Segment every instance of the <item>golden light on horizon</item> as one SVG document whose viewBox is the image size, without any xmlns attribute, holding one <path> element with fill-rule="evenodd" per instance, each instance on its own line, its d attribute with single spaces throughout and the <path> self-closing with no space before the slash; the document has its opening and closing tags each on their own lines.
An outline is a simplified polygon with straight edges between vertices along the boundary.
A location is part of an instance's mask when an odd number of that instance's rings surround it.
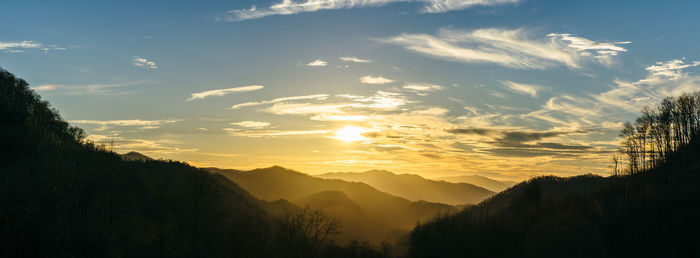
<svg viewBox="0 0 700 258">
<path fill-rule="evenodd" d="M 366 129 L 361 127 L 353 126 L 347 126 L 340 129 L 336 132 L 336 136 L 334 138 L 345 142 L 349 142 L 362 141 L 367 139 L 367 138 L 361 135 L 369 130 Z"/>
</svg>

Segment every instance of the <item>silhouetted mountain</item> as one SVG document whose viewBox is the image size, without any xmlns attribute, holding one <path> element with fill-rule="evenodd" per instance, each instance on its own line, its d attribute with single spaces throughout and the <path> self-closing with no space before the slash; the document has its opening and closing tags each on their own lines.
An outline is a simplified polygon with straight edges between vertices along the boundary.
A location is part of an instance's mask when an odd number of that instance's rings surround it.
<svg viewBox="0 0 700 258">
<path fill-rule="evenodd" d="M 366 184 L 357 182 L 351 182 L 335 179 L 326 179 L 315 177 L 295 171 L 276 166 L 248 171 L 228 170 L 212 168 L 206 170 L 222 174 L 243 187 L 256 197 L 269 201 L 280 199 L 291 200 L 299 205 L 308 205 L 313 208 L 321 209 L 340 218 L 342 223 L 342 227 L 350 234 L 342 236 L 345 240 L 356 236 L 377 243 L 382 241 L 393 242 L 400 235 L 395 232 L 407 232 L 414 227 L 417 221 L 425 221 L 439 213 L 453 210 L 452 206 L 437 203 L 423 202 L 413 202 L 378 190 Z"/>
<path fill-rule="evenodd" d="M 137 152 L 133 151 L 132 152 L 121 154 L 122 159 L 126 160 L 127 161 L 144 161 L 153 160 L 153 159 L 147 156 Z"/>
<path fill-rule="evenodd" d="M 417 175 L 409 174 L 402 174 L 398 175 L 388 171 L 380 170 L 371 170 L 366 172 L 356 173 L 327 173 L 316 176 L 328 179 L 339 179 L 352 182 L 361 182 L 369 185 L 381 191 L 413 201 L 417 201 L 422 200 L 432 202 L 444 203 L 454 205 L 475 204 L 491 196 L 496 193 L 489 190 L 471 184 L 463 183 L 453 183 L 442 181 L 437 181 L 426 179 Z"/>
<path fill-rule="evenodd" d="M 589 175 L 565 178 L 551 176 L 535 178 L 508 189 L 475 206 L 469 207 L 455 214 L 437 217 L 430 222 L 416 227 L 410 237 L 410 257 L 462 257 L 468 254 L 477 257 L 700 257 L 700 219 L 700 161 L 697 157 L 700 152 L 700 142 L 695 141 L 667 157 L 667 162 L 659 164 L 654 169 L 640 172 L 631 175 L 604 177 Z"/>
<path fill-rule="evenodd" d="M 284 201 L 272 202 L 260 201 L 225 177 L 204 171 L 179 162 L 144 159 L 140 162 L 126 162 L 122 156 L 83 140 L 85 135 L 81 129 L 69 125 L 23 81 L 6 71 L 0 69 L 0 145 L 3 153 L 0 157 L 0 257 L 269 257 L 289 257 L 340 256 L 358 252 L 378 258 L 381 254 L 365 245 L 356 244 L 347 248 L 328 244 L 317 236 L 334 230 L 332 218 L 312 210 L 298 208 Z M 272 216 L 266 211 L 289 210 L 284 216 Z"/>
<path fill-rule="evenodd" d="M 440 180 L 455 183 L 467 183 L 485 188 L 492 191 L 496 192 L 500 192 L 516 184 L 518 182 L 508 181 L 500 181 L 496 180 L 486 177 L 478 175 L 468 175 L 466 176 L 458 176 L 442 177 L 434 178 L 434 180 Z"/>
</svg>

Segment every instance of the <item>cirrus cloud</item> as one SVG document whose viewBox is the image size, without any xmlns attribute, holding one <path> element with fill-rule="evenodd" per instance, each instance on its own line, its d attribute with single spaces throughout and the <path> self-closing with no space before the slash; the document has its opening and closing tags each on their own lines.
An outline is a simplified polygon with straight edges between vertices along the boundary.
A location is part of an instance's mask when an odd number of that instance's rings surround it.
<svg viewBox="0 0 700 258">
<path fill-rule="evenodd" d="M 402 46 L 407 50 L 431 57 L 449 61 L 467 63 L 490 63 L 517 69 L 543 69 L 559 65 L 564 65 L 573 69 L 580 69 L 584 62 L 590 60 L 606 65 L 612 65 L 613 57 L 628 50 L 620 46 L 631 42 L 600 42 L 565 34 L 550 33 L 543 39 L 534 39 L 530 32 L 523 29 L 503 29 L 499 28 L 481 29 L 470 31 L 451 29 L 440 29 L 437 35 L 405 33 L 394 37 L 379 39 L 380 42 Z"/>
<path fill-rule="evenodd" d="M 212 90 L 195 93 L 192 93 L 190 98 L 186 101 L 190 101 L 198 99 L 202 99 L 213 96 L 222 96 L 233 93 L 242 92 L 247 92 L 260 90 L 265 87 L 261 85 L 250 85 L 248 86 L 234 87 L 232 88 Z"/>
<path fill-rule="evenodd" d="M 235 22 L 244 20 L 255 19 L 276 15 L 289 15 L 326 10 L 331 10 L 370 7 L 378 7 L 394 3 L 405 3 L 418 2 L 423 3 L 423 7 L 419 11 L 423 13 L 439 13 L 470 8 L 476 6 L 492 6 L 519 3 L 522 0 L 308 0 L 302 1 L 285 0 L 266 8 L 259 8 L 254 5 L 248 9 L 242 9 L 230 10 L 227 15 L 218 19 L 228 22 Z"/>
</svg>

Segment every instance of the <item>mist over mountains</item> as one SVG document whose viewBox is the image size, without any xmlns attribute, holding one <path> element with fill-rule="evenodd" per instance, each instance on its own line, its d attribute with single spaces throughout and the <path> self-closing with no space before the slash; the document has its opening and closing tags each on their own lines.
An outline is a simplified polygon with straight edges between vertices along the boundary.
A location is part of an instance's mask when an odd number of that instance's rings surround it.
<svg viewBox="0 0 700 258">
<path fill-rule="evenodd" d="M 467 175 L 463 176 L 456 176 L 440 177 L 434 178 L 434 180 L 450 182 L 455 183 L 466 183 L 479 186 L 495 192 L 500 192 L 516 184 L 518 182 L 510 181 L 500 181 L 496 180 L 486 177 L 478 175 Z"/>
<path fill-rule="evenodd" d="M 367 184 L 358 182 L 352 182 L 336 179 L 324 179 L 281 167 L 273 167 L 246 171 L 206 168 L 207 171 L 218 173 L 226 177 L 240 185 L 256 197 L 269 201 L 284 199 L 298 205 L 324 210 L 333 216 L 339 218 L 344 226 L 344 234 L 346 241 L 357 237 L 376 243 L 397 241 L 402 234 L 408 232 L 420 221 L 426 221 L 437 214 L 457 210 L 454 206 L 440 203 L 421 201 L 413 201 L 381 191 Z"/>
<path fill-rule="evenodd" d="M 366 172 L 354 173 L 329 173 L 317 175 L 317 177 L 329 179 L 339 179 L 352 182 L 361 182 L 371 186 L 379 190 L 414 201 L 424 200 L 424 201 L 444 203 L 452 205 L 457 205 L 476 204 L 496 193 L 473 184 L 459 182 L 455 183 L 450 182 L 429 180 L 417 175 L 409 174 L 395 174 L 391 172 L 382 170 L 371 170 Z"/>
</svg>

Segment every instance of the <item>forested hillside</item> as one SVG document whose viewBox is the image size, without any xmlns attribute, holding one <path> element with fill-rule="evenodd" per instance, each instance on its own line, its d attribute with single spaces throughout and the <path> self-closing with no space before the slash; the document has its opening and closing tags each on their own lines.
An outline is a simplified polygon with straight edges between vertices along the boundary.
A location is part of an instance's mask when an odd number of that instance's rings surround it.
<svg viewBox="0 0 700 258">
<path fill-rule="evenodd" d="M 410 252 L 413 257 L 660 257 L 700 257 L 700 195 L 700 129 L 700 95 L 685 94 L 676 99 L 667 98 L 656 109 L 646 108 L 643 117 L 634 124 L 627 123 L 622 130 L 623 143 L 621 151 L 624 156 L 616 158 L 612 166 L 615 176 L 603 177 L 589 175 L 569 178 L 539 177 L 517 185 L 481 203 L 454 214 L 440 217 L 415 228 L 410 237 Z"/>
<path fill-rule="evenodd" d="M 29 88 L 27 83 L 4 70 L 0 70 L 0 145 L 3 154 L 0 158 L 0 257 L 254 257 L 381 256 L 382 254 L 356 242 L 346 247 L 332 245 L 329 241 L 340 228 L 336 220 L 319 211 L 297 208 L 289 203 L 260 201 L 223 176 L 207 172 L 179 162 L 138 158 L 123 157 L 104 148 L 85 141 L 83 131 L 63 121 L 56 110 Z M 280 210 L 287 211 L 281 216 L 275 215 Z"/>
</svg>

